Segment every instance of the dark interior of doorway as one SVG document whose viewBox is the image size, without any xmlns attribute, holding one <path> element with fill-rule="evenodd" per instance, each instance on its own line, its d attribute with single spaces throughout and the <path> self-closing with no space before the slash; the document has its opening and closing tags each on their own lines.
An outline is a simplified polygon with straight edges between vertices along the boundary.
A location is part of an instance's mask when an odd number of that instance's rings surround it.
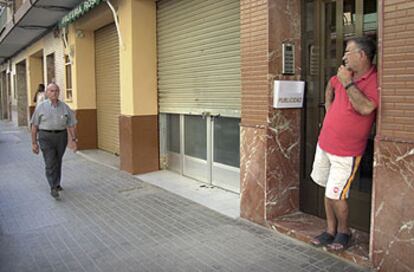
<svg viewBox="0 0 414 272">
<path fill-rule="evenodd" d="M 324 108 L 324 89 L 328 80 L 335 72 L 340 63 L 344 48 L 348 39 L 361 34 L 370 36 L 375 40 L 377 31 L 376 23 L 376 14 L 377 10 L 376 1 L 360 0 L 346 0 L 342 1 L 322 0 L 305 1 L 302 10 L 303 17 L 302 56 L 302 65 L 303 77 L 306 82 L 306 90 L 305 109 L 303 113 L 302 154 L 300 200 L 300 210 L 324 219 L 325 215 L 323 200 L 324 196 L 324 188 L 317 186 L 310 178 L 316 144 L 325 113 Z M 371 195 L 373 168 L 375 126 L 368 141 L 367 148 L 362 160 L 356 179 L 353 183 L 348 201 L 350 210 L 349 222 L 351 227 L 368 233 L 370 226 L 371 202 Z M 344 25 L 338 27 L 339 22 Z"/>
</svg>

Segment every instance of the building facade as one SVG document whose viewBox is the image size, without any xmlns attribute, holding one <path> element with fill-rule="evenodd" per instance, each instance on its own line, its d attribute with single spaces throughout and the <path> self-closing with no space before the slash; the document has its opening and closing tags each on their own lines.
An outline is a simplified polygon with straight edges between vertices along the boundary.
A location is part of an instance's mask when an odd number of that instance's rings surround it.
<svg viewBox="0 0 414 272">
<path fill-rule="evenodd" d="M 34 38 L 22 42 L 19 50 L 8 49 L 17 39 L 19 29 L 40 19 L 32 12 L 47 8 L 43 0 L 35 1 L 19 1 L 3 10 L 9 19 L 0 35 L 1 78 L 0 107 L 1 117 L 24 127 L 34 106 L 32 101 L 37 83 L 57 82 L 62 89 L 61 96 L 76 112 L 79 123 L 79 148 L 84 149 L 101 149 L 119 156 L 121 169 L 133 174 L 153 171 L 164 168 L 240 194 L 241 217 L 306 241 L 324 228 L 323 190 L 315 186 L 309 178 L 317 138 L 325 112 L 323 108 L 325 84 L 340 64 L 346 42 L 351 37 L 365 35 L 377 40 L 378 50 L 376 61 L 381 102 L 365 155 L 351 191 L 350 206 L 350 223 L 354 230 L 354 246 L 339 255 L 361 264 L 373 267 L 380 271 L 411 271 L 414 267 L 411 256 L 414 251 L 414 213 L 410 207 L 414 198 L 414 126 L 411 121 L 414 116 L 414 49 L 414 1 L 322 0 L 237 0 L 181 1 L 176 0 L 60 1 L 66 5 L 54 13 L 55 21 L 41 33 L 28 33 Z M 305 81 L 304 107 L 278 108 L 273 107 L 275 81 Z"/>
</svg>

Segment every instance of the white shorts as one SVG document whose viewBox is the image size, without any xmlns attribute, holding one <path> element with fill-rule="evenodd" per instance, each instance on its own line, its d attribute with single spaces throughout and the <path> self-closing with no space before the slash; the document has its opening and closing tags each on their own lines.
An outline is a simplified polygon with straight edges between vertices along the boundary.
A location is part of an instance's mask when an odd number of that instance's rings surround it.
<svg viewBox="0 0 414 272">
<path fill-rule="evenodd" d="M 330 199 L 339 200 L 343 200 L 348 198 L 351 185 L 354 179 L 362 157 L 360 156 L 356 157 L 348 156 L 344 157 L 330 154 L 324 151 L 317 145 L 311 176 L 314 182 L 323 187 L 325 187 L 325 196 Z"/>
</svg>

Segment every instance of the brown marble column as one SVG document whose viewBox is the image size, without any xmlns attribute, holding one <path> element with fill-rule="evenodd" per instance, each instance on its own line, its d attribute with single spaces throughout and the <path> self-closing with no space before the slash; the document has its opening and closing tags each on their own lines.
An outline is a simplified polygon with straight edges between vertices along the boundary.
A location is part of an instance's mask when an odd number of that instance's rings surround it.
<svg viewBox="0 0 414 272">
<path fill-rule="evenodd" d="M 372 204 L 370 254 L 374 267 L 379 271 L 413 271 L 414 267 L 414 131 L 413 121 L 414 113 L 414 104 L 413 93 L 414 77 L 406 72 L 410 70 L 414 61 L 414 55 L 408 52 L 405 44 L 411 44 L 414 40 L 414 29 L 408 26 L 413 24 L 414 20 L 413 14 L 414 8 L 412 1 L 404 2 L 380 0 L 378 4 L 378 76 L 381 99 L 381 104 L 379 108 L 377 124 L 377 134 L 374 157 L 374 171 Z M 405 24 L 401 25 L 400 19 L 405 20 Z"/>
<path fill-rule="evenodd" d="M 269 74 L 270 98 L 267 135 L 267 161 L 266 186 L 266 219 L 271 220 L 279 216 L 288 214 L 298 210 L 299 206 L 299 187 L 300 157 L 301 109 L 274 109 L 272 106 L 273 98 L 273 84 L 274 80 L 301 80 L 301 14 L 300 9 L 301 1 L 279 0 L 269 0 Z M 289 76 L 282 75 L 282 43 L 290 43 L 295 45 L 295 75 Z"/>
<path fill-rule="evenodd" d="M 267 131 L 266 163 L 267 161 L 266 182 L 266 200 L 265 204 L 266 210 L 266 220 L 272 220 L 279 216 L 288 214 L 298 210 L 299 206 L 299 189 L 300 141 L 300 111 L 295 109 L 288 110 L 274 110 Z"/>
<path fill-rule="evenodd" d="M 158 130 L 158 115 L 138 116 L 129 116 L 121 115 L 119 120 L 120 128 L 120 169 L 133 174 L 139 174 L 159 170 L 159 153 Z"/>
<path fill-rule="evenodd" d="M 266 130 L 262 128 L 250 127 L 243 127 L 242 125 L 240 134 L 241 138 L 240 161 L 241 197 L 241 217 L 245 218 L 251 221 L 261 224 L 265 224 L 265 196 L 266 174 L 265 164 L 266 144 Z"/>
<path fill-rule="evenodd" d="M 393 141 L 376 141 L 375 150 L 374 178 L 373 189 L 373 205 L 371 237 L 371 248 L 370 252 L 374 267 L 380 271 L 411 271 L 414 267 L 414 167 L 414 143 L 402 142 L 394 142 Z"/>
<path fill-rule="evenodd" d="M 298 210 L 299 204 L 300 127 L 301 121 L 301 109 L 273 109 L 273 83 L 275 79 L 292 80 L 299 80 L 301 72 L 300 61 L 301 57 L 301 26 L 300 0 L 270 0 L 266 1 L 248 0 L 241 2 L 241 30 L 242 98 L 241 158 L 241 216 L 252 221 L 262 224 L 279 216 L 287 214 Z M 282 76 L 282 45 L 285 42 L 293 43 L 296 48 L 296 75 L 290 76 Z"/>
<path fill-rule="evenodd" d="M 241 85 L 242 89 L 241 118 L 240 166 L 241 186 L 241 199 L 240 208 L 242 217 L 259 224 L 265 224 L 265 214 L 266 158 L 266 122 L 268 113 L 269 93 L 268 78 L 267 80 L 268 70 L 268 1 L 245 0 L 240 2 L 241 40 Z"/>
</svg>

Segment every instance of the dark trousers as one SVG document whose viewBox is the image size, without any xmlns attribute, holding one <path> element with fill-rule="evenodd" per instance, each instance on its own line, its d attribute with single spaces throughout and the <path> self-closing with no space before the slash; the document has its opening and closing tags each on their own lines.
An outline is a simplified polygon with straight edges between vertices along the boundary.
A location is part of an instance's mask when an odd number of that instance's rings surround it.
<svg viewBox="0 0 414 272">
<path fill-rule="evenodd" d="M 39 131 L 39 144 L 44 158 L 45 164 L 45 169 L 46 177 L 51 188 L 55 188 L 60 184 L 61 178 L 62 160 L 67 144 L 67 130 L 58 133 Z"/>
</svg>

